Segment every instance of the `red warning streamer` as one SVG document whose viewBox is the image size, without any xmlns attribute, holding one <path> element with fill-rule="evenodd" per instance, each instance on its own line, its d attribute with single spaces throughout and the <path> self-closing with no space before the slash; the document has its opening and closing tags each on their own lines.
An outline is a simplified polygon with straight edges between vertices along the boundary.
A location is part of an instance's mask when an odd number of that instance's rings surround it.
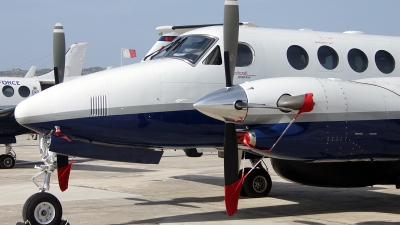
<svg viewBox="0 0 400 225">
<path fill-rule="evenodd" d="M 57 170 L 59 185 L 61 191 L 63 192 L 68 189 L 68 184 L 69 180 L 70 172 L 72 168 L 72 166 L 75 160 L 72 160 L 70 164 L 61 168 L 58 168 Z"/>
</svg>

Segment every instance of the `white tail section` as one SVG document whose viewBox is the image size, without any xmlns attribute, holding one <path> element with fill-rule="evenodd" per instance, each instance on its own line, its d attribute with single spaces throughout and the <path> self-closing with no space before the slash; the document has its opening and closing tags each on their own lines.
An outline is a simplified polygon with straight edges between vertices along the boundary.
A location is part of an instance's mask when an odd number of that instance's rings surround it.
<svg viewBox="0 0 400 225">
<path fill-rule="evenodd" d="M 85 57 L 88 44 L 87 42 L 83 43 L 78 43 L 72 44 L 68 50 L 67 51 L 65 57 L 65 71 L 64 76 L 65 78 L 72 77 L 81 76 L 84 60 Z M 54 71 L 50 71 L 49 73 L 36 77 L 38 78 L 36 79 L 42 83 L 54 84 Z"/>
<path fill-rule="evenodd" d="M 30 78 L 34 77 L 37 67 L 36 66 L 32 66 L 29 70 L 25 76 L 25 78 Z"/>
<path fill-rule="evenodd" d="M 76 43 L 72 45 L 71 46 L 67 51 L 66 55 L 65 70 L 65 75 L 63 76 L 67 77 L 80 76 L 82 72 L 83 65 L 88 44 L 87 42 L 85 43 Z"/>
</svg>

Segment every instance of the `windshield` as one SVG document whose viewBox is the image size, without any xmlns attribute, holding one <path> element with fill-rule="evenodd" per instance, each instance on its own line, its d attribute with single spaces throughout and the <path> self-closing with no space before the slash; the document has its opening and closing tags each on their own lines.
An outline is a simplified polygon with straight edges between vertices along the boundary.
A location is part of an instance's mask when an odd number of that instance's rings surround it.
<svg viewBox="0 0 400 225">
<path fill-rule="evenodd" d="M 210 37 L 204 36 L 200 36 L 194 35 L 196 36 L 190 36 L 180 37 L 174 40 L 171 44 L 167 46 L 161 51 L 156 55 L 152 57 L 152 59 L 173 57 L 174 58 L 180 58 L 188 61 L 194 64 L 199 60 L 206 50 L 210 47 L 214 40 L 215 39 Z"/>
</svg>

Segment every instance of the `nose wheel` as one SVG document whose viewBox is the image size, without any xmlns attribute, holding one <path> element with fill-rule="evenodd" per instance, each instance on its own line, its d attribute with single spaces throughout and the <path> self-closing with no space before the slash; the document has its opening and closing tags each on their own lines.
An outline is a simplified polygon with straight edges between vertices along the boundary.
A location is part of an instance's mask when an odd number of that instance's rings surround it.
<svg viewBox="0 0 400 225">
<path fill-rule="evenodd" d="M 62 208 L 61 204 L 57 198 L 53 195 L 49 193 L 45 192 L 40 192 L 31 196 L 25 203 L 22 213 L 23 218 L 24 222 L 28 221 L 32 225 L 40 225 L 44 224 L 51 225 L 59 225 L 61 222 L 62 212 Z"/>
<path fill-rule="evenodd" d="M 265 197 L 269 194 L 272 187 L 272 181 L 270 176 L 268 172 L 263 168 L 257 167 L 245 178 L 242 189 L 240 195 L 244 197 L 247 196 L 252 198 Z M 246 174 L 249 172 L 250 168 L 244 168 L 244 173 Z M 239 176 L 241 177 L 241 172 L 240 170 Z"/>
</svg>

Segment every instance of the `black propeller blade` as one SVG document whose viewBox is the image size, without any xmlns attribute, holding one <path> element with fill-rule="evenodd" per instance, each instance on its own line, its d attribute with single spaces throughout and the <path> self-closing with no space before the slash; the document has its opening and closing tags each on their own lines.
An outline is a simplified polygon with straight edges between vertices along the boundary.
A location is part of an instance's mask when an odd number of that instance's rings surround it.
<svg viewBox="0 0 400 225">
<path fill-rule="evenodd" d="M 54 68 L 55 84 L 58 84 L 63 82 L 64 81 L 65 61 L 65 36 L 64 32 L 63 27 L 60 23 L 58 23 L 54 26 L 53 35 L 53 58 Z"/>
<path fill-rule="evenodd" d="M 235 184 L 238 182 L 239 159 L 235 125 L 234 123 L 225 122 L 224 147 L 224 168 L 225 190 L 225 202 L 227 214 L 231 216 L 237 211 L 237 207 L 240 190 L 237 192 L 238 185 Z M 233 78 L 236 62 L 239 28 L 239 17 L 238 0 L 225 0 L 224 13 L 223 38 L 224 42 L 224 58 L 225 74 L 227 91 L 229 91 L 229 87 L 233 86 Z"/>
<path fill-rule="evenodd" d="M 56 85 L 61 83 L 64 81 L 65 61 L 65 50 L 66 52 L 65 43 L 65 35 L 64 30 L 62 24 L 58 23 L 54 26 L 53 35 L 53 55 L 54 73 L 55 83 Z M 57 154 L 57 165 L 59 169 L 68 166 L 68 156 L 64 155 Z M 60 189 L 63 191 L 67 189 L 68 185 L 68 180 L 66 181 L 61 182 L 59 177 L 59 181 Z"/>
</svg>

